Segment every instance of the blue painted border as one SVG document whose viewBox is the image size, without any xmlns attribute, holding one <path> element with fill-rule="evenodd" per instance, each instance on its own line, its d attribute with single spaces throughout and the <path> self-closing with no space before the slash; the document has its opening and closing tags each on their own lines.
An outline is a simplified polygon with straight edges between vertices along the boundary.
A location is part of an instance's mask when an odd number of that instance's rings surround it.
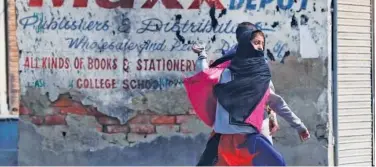
<svg viewBox="0 0 376 167">
<path fill-rule="evenodd" d="M 16 119 L 2 119 L 4 120 L 0 120 L 0 165 L 3 166 L 13 166 L 17 165 L 17 155 L 18 131 L 18 120 Z"/>
</svg>

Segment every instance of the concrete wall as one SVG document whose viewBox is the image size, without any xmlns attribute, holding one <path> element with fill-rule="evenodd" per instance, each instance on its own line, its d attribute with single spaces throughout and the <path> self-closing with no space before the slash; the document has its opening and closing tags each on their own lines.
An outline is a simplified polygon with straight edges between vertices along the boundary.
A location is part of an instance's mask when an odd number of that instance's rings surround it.
<svg viewBox="0 0 376 167">
<path fill-rule="evenodd" d="M 138 1 L 128 0 L 113 1 L 103 0 L 90 1 L 80 0 L 71 1 L 57 0 L 16 1 L 17 14 L 17 41 L 20 55 L 21 101 L 20 114 L 19 165 L 194 165 L 204 147 L 210 129 L 206 127 L 195 116 L 186 97 L 181 78 L 193 74 L 196 56 L 190 50 L 191 44 L 199 40 L 207 43 L 211 61 L 219 56 L 221 49 L 228 49 L 236 43 L 234 32 L 237 24 L 243 21 L 251 21 L 267 34 L 267 56 L 271 61 L 276 89 L 286 100 L 294 111 L 306 124 L 312 134 L 312 139 L 304 144 L 300 143 L 296 132 L 280 118 L 281 130 L 275 137 L 276 146 L 284 155 L 289 165 L 327 165 L 328 108 L 327 71 L 328 52 L 328 2 L 309 0 L 258 0 L 254 1 L 236 0 L 191 1 L 181 0 Z"/>
</svg>

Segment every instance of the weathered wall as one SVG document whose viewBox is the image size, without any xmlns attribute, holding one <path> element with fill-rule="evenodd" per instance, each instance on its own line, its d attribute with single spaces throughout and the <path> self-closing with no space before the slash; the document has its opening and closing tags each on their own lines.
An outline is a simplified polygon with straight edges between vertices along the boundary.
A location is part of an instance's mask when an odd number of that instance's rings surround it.
<svg viewBox="0 0 376 167">
<path fill-rule="evenodd" d="M 141 1 L 125 0 L 115 1 L 101 0 L 91 1 L 79 0 L 63 2 L 64 0 L 31 0 L 16 2 L 17 14 L 17 41 L 20 55 L 21 103 L 21 111 L 19 150 L 19 165 L 194 165 L 203 149 L 209 130 L 194 116 L 182 85 L 182 78 L 193 73 L 196 56 L 190 50 L 190 45 L 199 40 L 207 43 L 211 61 L 219 56 L 221 49 L 227 49 L 235 44 L 234 32 L 237 24 L 243 21 L 251 21 L 267 34 L 267 57 L 272 60 L 273 78 L 277 90 L 307 125 L 312 134 L 312 139 L 305 144 L 300 144 L 296 133 L 279 118 L 282 130 L 275 136 L 276 146 L 285 156 L 289 165 L 327 165 L 327 112 L 328 100 L 327 96 L 328 20 L 328 2 L 311 0 L 258 0 L 254 1 L 236 0 L 209 0 L 201 2 L 197 0 L 184 1 L 180 0 Z"/>
</svg>

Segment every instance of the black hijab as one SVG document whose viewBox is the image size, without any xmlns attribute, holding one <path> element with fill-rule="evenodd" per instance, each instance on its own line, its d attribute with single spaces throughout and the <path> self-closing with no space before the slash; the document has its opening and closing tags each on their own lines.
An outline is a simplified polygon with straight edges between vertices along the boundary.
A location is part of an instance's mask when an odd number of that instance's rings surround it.
<svg viewBox="0 0 376 167">
<path fill-rule="evenodd" d="M 214 88 L 214 93 L 220 103 L 229 113 L 232 118 L 233 119 L 238 122 L 244 122 L 250 115 L 261 100 L 269 87 L 271 76 L 269 68 L 264 58 L 263 51 L 256 50 L 251 43 L 251 38 L 254 32 L 251 28 L 243 27 L 239 32 L 239 41 L 235 56 L 232 57 L 229 69 L 231 71 L 233 78 L 231 82 L 217 84 Z"/>
</svg>

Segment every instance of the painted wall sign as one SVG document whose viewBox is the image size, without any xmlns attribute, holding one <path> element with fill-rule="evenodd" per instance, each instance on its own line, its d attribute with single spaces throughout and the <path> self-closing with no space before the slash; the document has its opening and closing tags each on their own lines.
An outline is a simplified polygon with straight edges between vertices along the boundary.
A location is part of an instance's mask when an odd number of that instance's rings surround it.
<svg viewBox="0 0 376 167">
<path fill-rule="evenodd" d="M 194 42 L 201 41 L 206 42 L 211 61 L 219 56 L 222 49 L 228 49 L 236 44 L 235 31 L 237 24 L 244 21 L 248 21 L 257 25 L 258 29 L 263 30 L 267 36 L 265 57 L 273 61 L 283 62 L 284 58 L 293 54 L 298 55 L 303 39 L 311 37 L 314 44 L 303 52 L 318 53 L 317 57 L 327 57 L 327 51 L 327 42 L 327 1 L 301 0 L 184 0 L 114 0 L 97 0 L 93 1 L 83 0 L 66 1 L 62 0 L 30 0 L 16 2 L 18 11 L 17 26 L 18 45 L 20 50 L 20 73 L 22 93 L 27 92 L 29 88 L 37 88 L 44 94 L 48 92 L 51 101 L 56 100 L 60 94 L 68 92 L 72 94 L 84 103 L 97 106 L 100 110 L 118 118 L 125 123 L 136 108 L 133 99 L 145 96 L 148 106 L 167 104 L 176 102 L 162 99 L 176 99 L 185 97 L 182 85 L 182 77 L 194 74 L 196 55 L 189 50 Z M 164 111 L 175 110 L 177 106 L 169 108 L 159 109 Z M 190 106 L 186 100 L 181 106 Z M 165 91 L 172 92 L 166 98 Z M 304 31 L 300 30 L 304 26 Z"/>
</svg>

